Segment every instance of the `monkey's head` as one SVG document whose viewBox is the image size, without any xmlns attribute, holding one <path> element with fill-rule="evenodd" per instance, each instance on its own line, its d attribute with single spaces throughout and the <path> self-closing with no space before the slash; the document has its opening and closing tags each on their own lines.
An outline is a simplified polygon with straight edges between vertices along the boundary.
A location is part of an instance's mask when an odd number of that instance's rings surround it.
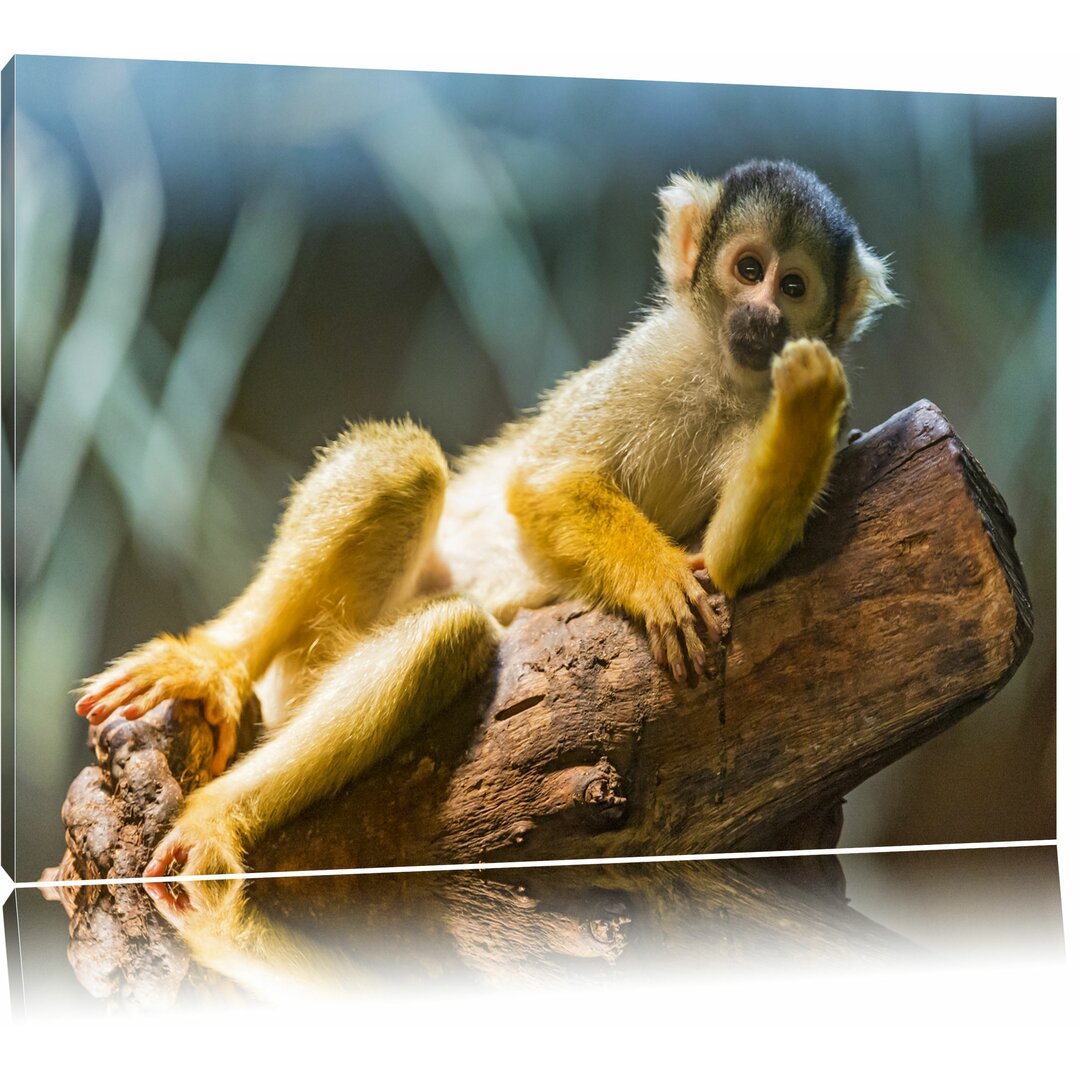
<svg viewBox="0 0 1080 1080">
<path fill-rule="evenodd" d="M 723 361 L 741 382 L 767 382 L 772 357 L 791 337 L 821 338 L 835 351 L 864 331 L 881 307 L 898 302 L 888 285 L 888 266 L 864 244 L 853 221 L 835 195 L 811 172 L 790 162 L 752 161 L 735 167 L 717 181 L 706 181 L 690 173 L 674 175 L 659 194 L 662 214 L 658 258 L 672 301 L 689 308 L 714 336 Z"/>
</svg>

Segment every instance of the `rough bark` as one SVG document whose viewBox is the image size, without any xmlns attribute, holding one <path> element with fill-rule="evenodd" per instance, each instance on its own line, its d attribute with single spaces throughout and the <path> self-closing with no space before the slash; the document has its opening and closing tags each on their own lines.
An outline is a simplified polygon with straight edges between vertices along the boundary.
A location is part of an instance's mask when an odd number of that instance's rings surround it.
<svg viewBox="0 0 1080 1080">
<path fill-rule="evenodd" d="M 839 454 L 824 509 L 810 520 L 803 543 L 762 583 L 739 597 L 733 608 L 714 596 L 728 631 L 713 655 L 715 674 L 683 687 L 653 663 L 641 630 L 615 615 L 568 604 L 520 614 L 505 636 L 493 673 L 377 769 L 260 842 L 247 858 L 252 870 L 412 865 L 827 847 L 837 841 L 841 796 L 996 693 L 1026 655 L 1032 632 L 1030 603 L 1013 543 L 1014 526 L 999 495 L 935 406 L 921 401 L 854 442 Z M 163 707 L 141 724 L 107 721 L 96 736 L 99 764 L 79 775 L 64 805 L 68 850 L 54 878 L 119 878 L 137 874 L 189 788 L 204 779 L 210 751 L 209 730 L 191 706 Z M 67 900 L 77 935 L 77 914 L 92 905 L 85 890 Z"/>
</svg>

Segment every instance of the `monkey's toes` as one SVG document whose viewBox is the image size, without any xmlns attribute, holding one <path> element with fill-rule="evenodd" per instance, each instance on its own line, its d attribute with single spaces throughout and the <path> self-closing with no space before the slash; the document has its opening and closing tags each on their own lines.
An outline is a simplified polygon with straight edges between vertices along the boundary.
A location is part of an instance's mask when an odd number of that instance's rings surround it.
<svg viewBox="0 0 1080 1080">
<path fill-rule="evenodd" d="M 708 662 L 706 650 L 696 632 L 692 627 L 683 627 L 683 636 L 687 655 L 697 676 L 701 677 L 706 671 Z"/>
<path fill-rule="evenodd" d="M 144 887 L 160 912 L 171 920 L 192 911 L 206 912 L 214 910 L 228 899 L 239 884 L 236 879 L 216 880 L 191 880 L 194 876 L 243 874 L 243 867 L 235 840 L 226 828 L 184 826 L 182 820 L 168 833 L 155 850 L 144 872 L 146 878 L 165 878 L 170 880 L 146 881 Z"/>
<path fill-rule="evenodd" d="M 125 685 L 128 679 L 128 674 L 106 671 L 85 681 L 83 685 L 83 694 L 75 703 L 76 714 L 84 718 L 90 718 L 91 714 L 97 714 L 101 711 L 97 707 L 104 699 Z"/>
<path fill-rule="evenodd" d="M 137 719 L 163 700 L 164 696 L 136 678 L 125 676 L 103 689 L 84 696 L 76 704 L 76 712 L 86 718 L 93 725 L 99 724 L 120 709 L 126 719 Z"/>
<path fill-rule="evenodd" d="M 174 830 L 158 845 L 144 871 L 144 876 L 148 878 L 167 878 L 183 872 L 187 863 L 190 849 Z M 173 881 L 145 881 L 144 887 L 159 910 L 177 912 L 190 908 L 191 902 L 181 884 Z"/>
<path fill-rule="evenodd" d="M 676 681 L 681 682 L 686 679 L 686 666 L 676 624 L 647 621 L 646 626 L 652 655 L 659 667 L 668 667 Z"/>
</svg>

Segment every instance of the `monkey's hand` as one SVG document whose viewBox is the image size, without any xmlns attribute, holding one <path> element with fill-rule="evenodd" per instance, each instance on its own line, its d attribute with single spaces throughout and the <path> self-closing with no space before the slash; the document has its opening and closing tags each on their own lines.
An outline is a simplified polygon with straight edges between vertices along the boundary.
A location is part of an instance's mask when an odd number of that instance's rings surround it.
<svg viewBox="0 0 1080 1080">
<path fill-rule="evenodd" d="M 509 486 L 507 504 L 517 519 L 522 533 L 564 579 L 567 592 L 624 612 L 644 622 L 653 656 L 680 681 L 687 679 L 687 658 L 699 676 L 707 671 L 707 653 L 697 629 L 696 616 L 700 616 L 711 642 L 718 642 L 722 635 L 721 623 L 709 604 L 707 593 L 694 576 L 685 551 L 670 541 L 615 485 L 588 468 L 551 475 L 519 474 Z"/>
<path fill-rule="evenodd" d="M 639 588 L 637 602 L 644 620 L 652 654 L 658 665 L 669 667 L 677 681 L 683 681 L 688 673 L 683 658 L 683 647 L 698 676 L 704 674 L 708 666 L 708 657 L 697 631 L 695 614 L 701 618 L 711 642 L 715 645 L 721 638 L 720 622 L 708 602 L 708 594 L 693 575 L 694 556 L 685 563 L 685 573 L 674 569 L 670 576 L 660 576 Z"/>
<path fill-rule="evenodd" d="M 163 634 L 117 660 L 101 673 L 86 680 L 74 709 L 92 724 L 100 723 L 119 709 L 126 719 L 138 719 L 166 699 L 194 700 L 202 703 L 205 720 L 216 728 L 215 750 L 210 766 L 211 775 L 223 773 L 235 750 L 241 711 L 252 690 L 252 682 L 246 667 L 233 651 L 212 641 L 205 633 L 194 631 L 182 639 Z"/>
<path fill-rule="evenodd" d="M 773 362 L 772 369 L 774 404 L 780 415 L 781 430 L 776 433 L 781 440 L 774 449 L 779 453 L 786 449 L 820 457 L 820 446 L 823 435 L 830 446 L 835 444 L 841 418 L 848 401 L 848 384 L 842 365 L 822 341 L 803 338 L 788 342 Z M 815 486 L 814 482 L 819 479 L 812 468 L 803 479 Z M 787 437 L 787 446 L 781 441 Z"/>
<path fill-rule="evenodd" d="M 764 576 L 801 537 L 806 519 L 821 494 L 834 457 L 837 434 L 848 400 L 848 384 L 841 364 L 822 341 L 801 339 L 788 342 L 772 366 L 773 394 L 765 414 L 744 455 L 730 477 L 706 533 L 703 551 L 705 563 L 714 584 L 729 596 Z"/>
</svg>

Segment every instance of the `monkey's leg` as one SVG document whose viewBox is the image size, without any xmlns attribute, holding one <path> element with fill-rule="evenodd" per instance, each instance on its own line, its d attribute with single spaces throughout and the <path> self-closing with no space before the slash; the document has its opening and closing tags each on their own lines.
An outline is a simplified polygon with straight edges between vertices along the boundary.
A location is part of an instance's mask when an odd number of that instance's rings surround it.
<svg viewBox="0 0 1080 1080">
<path fill-rule="evenodd" d="M 834 457 L 838 430 L 848 399 L 847 381 L 840 363 L 822 342 L 803 339 L 788 343 L 772 365 L 773 393 L 768 407 L 743 456 L 730 475 L 707 530 L 703 547 L 704 563 L 714 583 L 729 596 L 765 575 L 802 536 L 805 521 L 824 487 Z"/>
<path fill-rule="evenodd" d="M 332 794 L 383 757 L 431 715 L 439 711 L 488 668 L 497 644 L 499 626 L 483 608 L 459 596 L 443 596 L 419 601 L 396 620 L 355 638 L 334 661 L 327 664 L 288 723 L 219 778 L 192 794 L 174 826 L 155 851 L 145 875 L 162 877 L 174 864 L 190 874 L 240 873 L 242 851 L 269 829 L 288 820 L 311 803 Z"/>
<path fill-rule="evenodd" d="M 218 737 L 211 772 L 221 773 L 233 751 L 241 709 L 255 682 L 279 652 L 312 649 L 333 638 L 336 627 L 359 631 L 412 595 L 419 568 L 440 514 L 448 472 L 444 457 L 431 435 L 410 424 L 371 423 L 352 427 L 319 454 L 317 464 L 294 490 L 266 558 L 248 589 L 215 619 L 179 638 L 165 634 L 133 651 L 87 682 L 75 711 L 97 724 L 121 706 L 129 719 L 139 717 L 166 698 L 202 700 L 207 720 L 217 727 Z"/>
<path fill-rule="evenodd" d="M 178 906 L 167 882 L 147 881 L 146 889 L 160 914 L 176 929 L 196 960 L 209 970 L 221 973 L 261 1000 L 289 1000 L 301 995 L 308 1001 L 312 995 L 332 995 L 339 1000 L 342 994 L 369 989 L 375 975 L 346 951 L 325 944 L 266 915 L 248 897 L 246 880 L 231 880 L 210 907 Z"/>
<path fill-rule="evenodd" d="M 159 912 L 174 926 L 198 963 L 233 980 L 259 999 L 288 1001 L 302 995 L 308 1001 L 312 995 L 333 995 L 337 1001 L 344 994 L 370 988 L 374 976 L 346 953 L 273 920 L 252 904 L 246 893 L 246 881 L 236 880 L 229 891 L 223 892 L 217 902 L 204 908 L 177 907 L 166 883 L 148 881 L 146 888 Z"/>
</svg>

